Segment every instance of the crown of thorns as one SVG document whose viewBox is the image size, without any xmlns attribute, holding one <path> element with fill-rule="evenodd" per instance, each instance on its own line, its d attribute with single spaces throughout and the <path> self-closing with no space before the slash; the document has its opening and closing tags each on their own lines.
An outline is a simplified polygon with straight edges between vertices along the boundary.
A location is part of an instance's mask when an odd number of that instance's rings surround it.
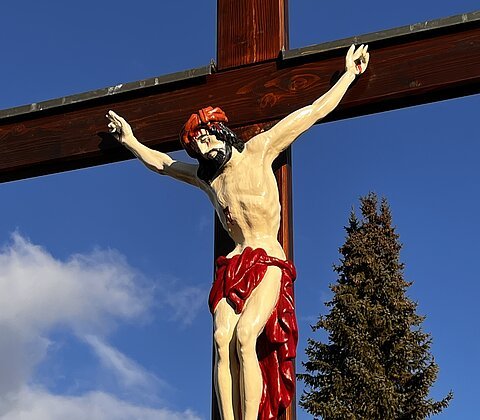
<svg viewBox="0 0 480 420">
<path fill-rule="evenodd" d="M 210 106 L 201 109 L 196 113 L 192 114 L 184 126 L 180 134 L 180 140 L 184 149 L 185 149 L 190 156 L 195 157 L 198 155 L 198 150 L 194 141 L 202 128 L 207 128 L 213 124 L 219 123 L 228 122 L 228 118 L 221 108 L 217 107 L 214 108 Z"/>
</svg>

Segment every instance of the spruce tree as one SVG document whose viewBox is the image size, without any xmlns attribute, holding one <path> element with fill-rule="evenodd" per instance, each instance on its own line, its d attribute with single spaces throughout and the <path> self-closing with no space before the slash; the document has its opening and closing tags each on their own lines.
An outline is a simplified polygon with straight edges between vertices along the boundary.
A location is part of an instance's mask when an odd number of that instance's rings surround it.
<svg viewBox="0 0 480 420">
<path fill-rule="evenodd" d="M 406 296 L 406 292 L 411 283 L 404 280 L 403 271 L 404 266 L 400 261 L 401 244 L 392 224 L 391 212 L 385 199 L 378 205 L 377 195 L 371 193 L 361 199 L 361 220 L 352 211 L 346 231 L 346 242 L 339 250 L 341 255 L 340 264 L 333 267 L 337 275 L 337 283 L 330 286 L 334 297 L 326 304 L 330 309 L 329 314 L 320 317 L 313 330 L 324 329 L 328 334 L 328 344 L 310 338 L 306 352 L 309 360 L 304 364 L 307 373 L 298 375 L 307 385 L 299 404 L 314 416 L 329 420 L 411 420 L 424 419 L 440 412 L 447 407 L 452 397 L 452 392 L 438 402 L 429 397 L 429 390 L 437 378 L 438 368 L 430 352 L 431 336 L 420 329 L 424 318 L 416 313 L 416 304 Z"/>
</svg>

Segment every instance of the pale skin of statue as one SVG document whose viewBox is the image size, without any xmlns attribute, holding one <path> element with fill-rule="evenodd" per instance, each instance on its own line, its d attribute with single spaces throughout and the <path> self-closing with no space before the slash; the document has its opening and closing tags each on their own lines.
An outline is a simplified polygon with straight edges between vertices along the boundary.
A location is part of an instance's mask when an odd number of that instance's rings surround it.
<svg viewBox="0 0 480 420">
<path fill-rule="evenodd" d="M 121 143 L 133 152 L 149 169 L 195 186 L 204 191 L 210 199 L 223 226 L 235 243 L 235 248 L 227 257 L 239 254 L 247 247 L 264 249 L 269 256 L 285 260 L 285 253 L 277 239 L 280 223 L 280 207 L 278 190 L 272 164 L 276 157 L 296 140 L 298 136 L 335 109 L 357 75 L 362 74 L 367 68 L 369 57 L 366 45 L 355 48 L 352 44 L 346 56 L 346 71 L 332 88 L 313 103 L 290 114 L 269 130 L 259 134 L 246 143 L 244 151 L 240 152 L 233 148 L 231 157 L 221 172 L 210 184 L 197 177 L 198 165 L 176 161 L 166 154 L 147 148 L 136 139 L 129 124 L 121 117 L 112 111 L 107 114 L 109 129 Z M 224 297 L 218 304 L 213 314 L 215 355 L 214 380 L 222 420 L 257 420 L 263 385 L 261 373 L 256 353 L 256 340 L 261 333 L 278 300 L 281 284 L 281 270 L 275 266 L 269 266 L 264 278 L 247 300 L 241 313 L 237 315 Z M 201 155 L 214 156 L 218 150 L 224 150 L 226 144 L 202 129 L 196 140 Z"/>
</svg>

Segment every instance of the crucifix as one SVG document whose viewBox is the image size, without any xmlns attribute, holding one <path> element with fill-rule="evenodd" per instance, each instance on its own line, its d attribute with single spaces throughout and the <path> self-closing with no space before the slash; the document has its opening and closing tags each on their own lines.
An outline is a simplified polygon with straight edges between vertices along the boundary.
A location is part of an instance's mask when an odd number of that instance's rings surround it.
<svg viewBox="0 0 480 420">
<path fill-rule="evenodd" d="M 321 94 L 328 91 L 336 74 L 344 69 L 344 50 L 351 44 L 368 43 L 376 56 L 366 75 L 357 82 L 328 120 L 339 119 L 472 94 L 480 92 L 480 36 L 480 12 L 473 13 L 291 51 L 288 50 L 287 0 L 244 0 L 236 1 L 218 0 L 217 65 L 125 85 L 0 112 L 0 181 L 7 181 L 127 159 L 131 157 L 105 132 L 104 115 L 111 108 L 126 116 L 135 128 L 138 137 L 145 140 L 147 146 L 165 152 L 178 148 L 178 131 L 191 113 L 204 107 L 209 103 L 221 106 L 229 116 L 232 128 L 245 140 L 269 129 L 275 123 L 300 107 L 310 104 Z M 279 239 L 287 259 L 292 259 L 291 226 L 290 159 L 288 150 L 274 162 L 282 209 Z M 227 255 L 231 250 L 231 244 L 217 222 L 216 233 L 216 255 Z M 294 403 L 278 418 L 293 419 L 295 415 Z M 212 408 L 213 418 L 220 419 L 215 399 Z"/>
<path fill-rule="evenodd" d="M 294 268 L 277 238 L 280 225 L 280 208 L 278 188 L 272 168 L 273 161 L 304 132 L 335 109 L 353 81 L 367 69 L 369 58 L 368 47 L 363 45 L 357 48 L 352 44 L 346 56 L 345 72 L 330 90 L 311 104 L 288 115 L 271 128 L 254 136 L 245 145 L 225 124 L 229 120 L 220 108 L 206 107 L 191 115 L 180 135 L 182 145 L 189 155 L 199 161 L 197 165 L 174 160 L 167 154 L 148 148 L 138 141 L 127 121 L 111 110 L 107 115 L 110 132 L 151 170 L 189 184 L 205 192 L 212 203 L 222 226 L 234 242 L 234 248 L 229 254 L 218 259 L 214 281 L 208 302 L 213 316 L 214 334 L 214 385 L 222 420 L 269 420 L 278 418 L 289 406 L 295 391 L 295 375 L 293 360 L 296 356 L 297 328 L 293 299 L 293 281 L 296 276 Z"/>
</svg>

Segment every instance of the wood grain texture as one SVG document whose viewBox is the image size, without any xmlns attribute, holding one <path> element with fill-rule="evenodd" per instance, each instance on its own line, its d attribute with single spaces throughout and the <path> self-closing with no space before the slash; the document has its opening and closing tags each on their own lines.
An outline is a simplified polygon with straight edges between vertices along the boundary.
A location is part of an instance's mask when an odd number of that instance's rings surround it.
<svg viewBox="0 0 480 420">
<path fill-rule="evenodd" d="M 280 119 L 297 108 L 310 103 L 330 88 L 336 77 L 344 68 L 344 52 L 338 51 L 283 63 L 275 60 L 224 71 L 188 82 L 141 90 L 134 93 L 63 107 L 47 112 L 37 112 L 11 119 L 0 120 L 0 182 L 84 167 L 125 159 L 131 156 L 106 133 L 105 112 L 111 107 L 130 121 L 137 135 L 147 146 L 167 151 L 179 148 L 178 133 L 191 112 L 209 104 L 222 107 L 229 116 L 232 128 Z M 428 33 L 428 37 L 410 37 L 371 45 L 371 62 L 367 71 L 350 89 L 338 108 L 325 121 L 340 119 L 473 94 L 480 92 L 480 26 L 476 24 L 455 27 L 455 31 Z"/>
<path fill-rule="evenodd" d="M 292 158 L 291 149 L 289 146 L 273 163 L 273 167 L 279 189 L 279 196 L 281 207 L 281 221 L 278 235 L 278 239 L 283 248 L 287 258 L 292 261 L 294 260 L 293 245 L 293 205 L 292 182 L 292 167 L 291 162 Z M 285 412 L 278 417 L 279 420 L 296 420 L 296 393 L 294 392 L 291 404 Z M 295 361 L 294 368 L 295 370 Z"/>
<path fill-rule="evenodd" d="M 287 0 L 219 0 L 217 3 L 218 7 L 217 30 L 217 57 L 219 70 L 255 63 L 276 58 L 281 50 L 288 48 L 287 11 Z"/>
<path fill-rule="evenodd" d="M 220 76 L 227 69 L 234 67 L 237 69 L 225 72 L 235 78 L 241 77 L 243 81 L 235 90 L 236 101 L 230 105 L 217 103 L 229 116 L 240 138 L 248 140 L 261 131 L 271 128 L 275 119 L 261 117 L 260 107 L 269 107 L 270 99 L 265 102 L 259 97 L 247 105 L 256 117 L 238 121 L 237 107 L 243 108 L 242 103 L 246 95 L 256 94 L 257 85 L 253 73 L 244 78 L 244 74 L 242 66 L 278 58 L 280 50 L 288 48 L 287 0 L 218 0 L 217 37 L 217 63 L 220 73 L 215 76 Z M 293 256 L 291 198 L 291 153 L 290 148 L 275 161 L 274 168 L 280 194 L 280 199 L 282 207 L 279 240 L 289 258 Z M 216 217 L 215 224 L 215 255 L 225 255 L 234 247 L 232 242 Z M 295 400 L 288 410 L 277 419 L 281 420 L 295 420 Z M 212 420 L 221 420 L 214 391 L 212 397 Z M 264 80 L 263 86 L 269 90 L 269 82 Z M 278 63 L 271 61 L 275 69 Z M 265 90 L 263 96 L 270 96 Z"/>
<path fill-rule="evenodd" d="M 294 256 L 293 247 L 293 214 L 292 191 L 292 158 L 291 149 L 290 147 L 277 158 L 273 164 L 273 167 L 279 189 L 279 196 L 281 207 L 281 221 L 278 235 L 278 239 L 284 250 L 286 258 L 293 261 Z"/>
</svg>

